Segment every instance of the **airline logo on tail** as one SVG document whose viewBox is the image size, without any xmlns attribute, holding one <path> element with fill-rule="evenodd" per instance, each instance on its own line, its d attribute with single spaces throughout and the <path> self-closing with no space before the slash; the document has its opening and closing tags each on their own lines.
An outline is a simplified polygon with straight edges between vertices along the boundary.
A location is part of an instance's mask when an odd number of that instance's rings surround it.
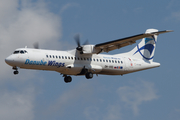
<svg viewBox="0 0 180 120">
<path fill-rule="evenodd" d="M 147 60 L 149 60 L 153 59 L 154 55 L 152 57 L 152 54 L 155 48 L 154 44 L 156 44 L 156 42 L 154 36 L 150 37 L 152 38 L 145 38 L 145 45 L 139 48 L 139 45 L 137 45 L 137 50 L 133 55 L 137 54 L 139 52 L 142 57 Z M 146 50 L 150 53 L 148 54 L 143 54 L 141 51 L 143 50 L 143 53 L 145 49 Z"/>
</svg>

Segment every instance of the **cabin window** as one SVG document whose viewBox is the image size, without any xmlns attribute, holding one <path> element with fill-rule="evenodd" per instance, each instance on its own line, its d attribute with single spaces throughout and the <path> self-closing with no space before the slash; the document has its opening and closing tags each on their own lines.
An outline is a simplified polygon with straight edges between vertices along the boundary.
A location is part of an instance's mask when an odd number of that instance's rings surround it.
<svg viewBox="0 0 180 120">
<path fill-rule="evenodd" d="M 123 61 L 120 62 L 123 64 Z"/>
<path fill-rule="evenodd" d="M 24 49 L 24 53 L 27 53 L 26 49 L 25 51 Z"/>
<path fill-rule="evenodd" d="M 98 58 L 97 61 L 98 63 Z"/>
<path fill-rule="evenodd" d="M 76 57 L 73 58 L 76 60 Z"/>
<path fill-rule="evenodd" d="M 94 61 L 96 60 L 94 59 L 93 59 Z"/>
<path fill-rule="evenodd" d="M 111 63 L 111 60 L 108 61 Z"/>
<path fill-rule="evenodd" d="M 83 58 L 80 59 L 83 60 Z"/>
<path fill-rule="evenodd" d="M 89 58 L 87 58 L 87 61 L 89 61 Z"/>
<path fill-rule="evenodd" d="M 78 59 L 79 60 L 80 60 L 79 56 Z"/>
<path fill-rule="evenodd" d="M 65 59 L 67 59 L 67 56 L 65 56 Z"/>
<path fill-rule="evenodd" d="M 117 61 L 114 62 L 117 63 Z"/>
<path fill-rule="evenodd" d="M 53 57 L 54 59 L 54 54 Z"/>
<path fill-rule="evenodd" d="M 92 61 L 91 57 L 90 60 L 91 61 Z"/>
<path fill-rule="evenodd" d="M 86 58 L 83 59 L 86 60 Z"/>
<path fill-rule="evenodd" d="M 108 62 L 108 60 L 105 61 Z"/>
<path fill-rule="evenodd" d="M 73 57 L 70 58 L 73 60 Z"/>
<path fill-rule="evenodd" d="M 50 57 L 51 59 L 51 54 Z"/>
<path fill-rule="evenodd" d="M 58 56 L 55 57 L 58 58 Z"/>
<path fill-rule="evenodd" d="M 64 56 L 62 56 L 62 59 L 64 59 Z"/>
<path fill-rule="evenodd" d="M 101 62 L 102 62 L 101 58 L 100 61 Z"/>
<path fill-rule="evenodd" d="M 48 58 L 48 55 L 45 56 Z"/>
<path fill-rule="evenodd" d="M 117 62 L 120 63 L 120 61 Z"/>
<path fill-rule="evenodd" d="M 69 59 L 70 59 L 69 55 L 68 58 Z"/>
<path fill-rule="evenodd" d="M 112 60 L 112 63 L 114 63 L 114 60 Z"/>
<path fill-rule="evenodd" d="M 59 56 L 59 59 L 61 59 L 61 56 Z"/>
</svg>

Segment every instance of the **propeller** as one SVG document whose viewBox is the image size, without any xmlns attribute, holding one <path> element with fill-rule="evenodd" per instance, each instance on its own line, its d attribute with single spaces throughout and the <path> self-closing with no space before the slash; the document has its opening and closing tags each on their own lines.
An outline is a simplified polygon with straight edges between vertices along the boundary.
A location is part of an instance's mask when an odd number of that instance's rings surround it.
<svg viewBox="0 0 180 120">
<path fill-rule="evenodd" d="M 83 45 L 88 45 L 89 43 L 88 38 L 84 43 Z"/>
<path fill-rule="evenodd" d="M 39 43 L 37 42 L 36 41 L 33 45 L 33 46 L 35 49 L 39 49 Z"/>
<path fill-rule="evenodd" d="M 80 43 L 80 35 L 78 34 L 77 33 L 74 37 L 75 40 L 77 45 L 76 49 L 79 51 L 80 51 L 81 54 L 83 54 L 83 48 Z M 83 45 L 85 45 L 89 44 L 88 40 L 86 40 Z"/>
<path fill-rule="evenodd" d="M 78 51 L 82 51 L 83 49 L 83 48 L 80 44 L 80 35 L 78 34 L 77 33 L 74 37 L 75 40 L 78 47 L 76 48 Z"/>
</svg>

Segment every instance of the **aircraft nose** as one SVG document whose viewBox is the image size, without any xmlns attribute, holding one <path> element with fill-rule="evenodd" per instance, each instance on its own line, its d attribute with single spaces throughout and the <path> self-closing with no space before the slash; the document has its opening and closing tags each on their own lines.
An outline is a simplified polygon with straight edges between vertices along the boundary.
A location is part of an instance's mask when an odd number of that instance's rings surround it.
<svg viewBox="0 0 180 120">
<path fill-rule="evenodd" d="M 10 56 L 6 58 L 5 61 L 8 65 L 11 65 L 13 62 L 14 61 L 12 57 Z"/>
</svg>

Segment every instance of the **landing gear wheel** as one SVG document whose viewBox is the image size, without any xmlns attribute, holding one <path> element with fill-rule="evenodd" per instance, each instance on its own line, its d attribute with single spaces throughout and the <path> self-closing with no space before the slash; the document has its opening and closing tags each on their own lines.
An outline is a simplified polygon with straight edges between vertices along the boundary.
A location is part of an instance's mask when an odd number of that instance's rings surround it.
<svg viewBox="0 0 180 120">
<path fill-rule="evenodd" d="M 19 72 L 18 71 L 14 71 L 14 75 L 17 75 Z"/>
<path fill-rule="evenodd" d="M 93 78 L 93 73 L 91 72 L 87 72 L 85 76 L 86 76 L 87 79 L 89 79 Z"/>
<path fill-rule="evenodd" d="M 67 76 L 65 77 L 64 78 L 64 82 L 68 83 L 72 81 L 72 77 L 71 76 Z"/>
</svg>

